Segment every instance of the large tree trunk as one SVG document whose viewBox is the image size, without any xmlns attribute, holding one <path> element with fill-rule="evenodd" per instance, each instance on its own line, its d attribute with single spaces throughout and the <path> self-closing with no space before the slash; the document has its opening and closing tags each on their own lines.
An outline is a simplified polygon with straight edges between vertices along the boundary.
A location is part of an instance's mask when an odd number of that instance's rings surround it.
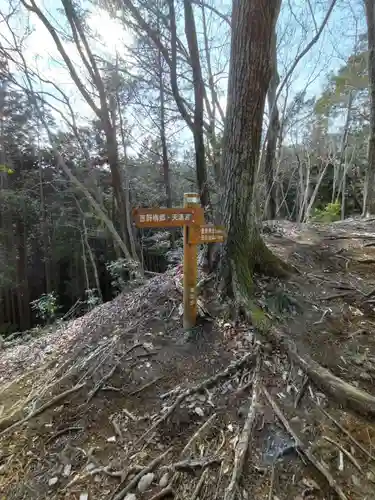
<svg viewBox="0 0 375 500">
<path fill-rule="evenodd" d="M 264 107 L 271 76 L 271 41 L 280 8 L 281 0 L 233 0 L 231 52 L 228 92 L 227 117 L 224 131 L 223 172 L 224 183 L 223 188 L 223 216 L 228 235 L 221 264 L 221 273 L 227 293 L 248 297 L 252 288 L 252 274 L 255 268 L 268 273 L 280 272 L 282 265 L 278 260 L 267 248 L 261 237 L 253 209 L 254 176 L 258 165 L 260 150 Z"/>
<path fill-rule="evenodd" d="M 368 150 L 368 162 L 365 186 L 363 209 L 363 216 L 375 214 L 375 137 L 375 11 L 374 0 L 364 0 L 365 5 L 368 33 L 368 46 L 369 50 L 368 59 L 369 86 L 370 92 L 370 128 Z"/>
</svg>

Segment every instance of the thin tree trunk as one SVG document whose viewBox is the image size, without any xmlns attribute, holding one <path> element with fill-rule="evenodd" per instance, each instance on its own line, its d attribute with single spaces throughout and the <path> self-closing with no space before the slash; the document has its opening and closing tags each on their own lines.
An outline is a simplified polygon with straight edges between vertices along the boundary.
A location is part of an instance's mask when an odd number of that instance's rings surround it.
<svg viewBox="0 0 375 500">
<path fill-rule="evenodd" d="M 276 36 L 276 32 L 274 32 L 272 38 L 271 52 L 272 54 L 272 76 L 267 95 L 269 112 L 270 114 L 270 121 L 265 160 L 266 191 L 266 196 L 265 213 L 268 220 L 272 220 L 276 218 L 277 200 L 277 193 L 276 195 L 277 185 L 275 165 L 277 140 L 280 128 L 280 124 L 278 108 L 276 101 L 277 88 L 279 84 L 280 80 L 277 67 Z"/>
<path fill-rule="evenodd" d="M 190 61 L 192 67 L 194 94 L 194 110 L 193 131 L 195 151 L 197 183 L 202 206 L 209 207 L 209 193 L 207 181 L 206 158 L 205 154 L 204 133 L 204 95 L 205 91 L 201 68 L 199 50 L 196 31 L 195 20 L 191 0 L 184 0 L 185 26 L 185 33 L 189 49 Z"/>
<path fill-rule="evenodd" d="M 86 286 L 85 291 L 90 290 L 90 283 L 88 271 L 87 267 L 86 248 L 84 236 L 84 232 L 82 230 L 81 235 L 81 241 L 82 255 L 82 259 L 84 270 L 84 271 Z"/>
<path fill-rule="evenodd" d="M 254 268 L 267 273 L 281 272 L 281 264 L 266 246 L 261 237 L 254 213 L 253 201 L 255 174 L 258 166 L 262 131 L 262 124 L 265 101 L 272 72 L 271 55 L 271 41 L 280 8 L 280 0 L 234 0 L 232 15 L 231 57 L 230 62 L 228 90 L 228 101 L 223 143 L 223 186 L 224 190 L 222 203 L 224 220 L 228 233 L 221 263 L 221 275 L 227 293 L 246 300 L 252 292 L 252 276 Z"/>
<path fill-rule="evenodd" d="M 160 136 L 162 151 L 163 174 L 166 198 L 166 206 L 171 209 L 172 205 L 172 196 L 170 176 L 170 167 L 168 155 L 168 149 L 166 135 L 165 103 L 165 92 L 163 74 L 164 76 L 163 65 L 163 58 L 160 49 L 158 49 L 157 61 L 158 67 L 159 88 L 160 104 Z M 175 244 L 175 233 L 173 229 L 170 232 L 170 238 L 171 248 L 174 248 Z"/>
<path fill-rule="evenodd" d="M 103 298 L 101 290 L 98 270 L 96 264 L 94 255 L 88 240 L 87 229 L 84 217 L 84 215 L 82 220 L 83 228 L 83 232 L 85 244 L 87 249 L 91 264 L 94 275 L 95 283 L 98 295 L 100 302 L 103 302 Z"/>
<path fill-rule="evenodd" d="M 374 0 L 364 0 L 368 32 L 368 50 L 369 48 L 368 61 L 369 87 L 370 93 L 370 127 L 368 149 L 368 161 L 364 194 L 363 212 L 363 216 L 371 215 L 375 215 L 375 130 L 375 11 Z"/>
<path fill-rule="evenodd" d="M 46 213 L 45 208 L 44 192 L 43 183 L 43 175 L 41 163 L 40 153 L 40 149 L 38 148 L 39 187 L 40 195 L 40 211 L 42 222 L 42 229 L 43 245 L 44 259 L 45 281 L 45 289 L 47 294 L 51 293 L 52 289 L 51 279 L 50 262 L 49 240 L 48 235 L 48 226 Z"/>
<path fill-rule="evenodd" d="M 312 209 L 316 199 L 319 189 L 320 186 L 326 172 L 329 163 L 327 160 L 326 162 L 320 173 L 313 192 L 311 196 L 307 207 L 305 212 L 304 219 L 305 222 L 309 220 L 311 212 Z"/>
</svg>

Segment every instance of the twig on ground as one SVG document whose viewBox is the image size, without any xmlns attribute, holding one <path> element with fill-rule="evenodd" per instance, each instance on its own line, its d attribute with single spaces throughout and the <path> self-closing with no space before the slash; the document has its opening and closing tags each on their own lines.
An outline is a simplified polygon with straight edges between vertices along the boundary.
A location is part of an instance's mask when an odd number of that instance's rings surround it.
<svg viewBox="0 0 375 500">
<path fill-rule="evenodd" d="M 181 388 L 182 387 L 178 386 L 176 387 L 175 387 L 169 391 L 160 395 L 160 399 L 165 399 L 180 392 Z"/>
<path fill-rule="evenodd" d="M 0 436 L 2 436 L 8 432 L 16 428 L 21 426 L 33 418 L 39 415 L 52 406 L 64 399 L 69 395 L 83 388 L 87 384 L 83 383 L 71 388 L 57 395 L 40 407 L 31 411 L 26 417 L 18 421 L 7 427 L 0 432 Z"/>
<path fill-rule="evenodd" d="M 160 491 L 151 497 L 149 500 L 159 500 L 167 496 L 174 496 L 173 490 L 171 486 L 168 485 L 168 486 L 164 488 Z"/>
<path fill-rule="evenodd" d="M 154 424 L 135 442 L 134 446 L 136 446 L 146 438 L 151 433 L 164 421 L 168 418 L 184 399 L 195 393 L 203 390 L 208 387 L 215 385 L 219 381 L 226 378 L 245 364 L 255 357 L 253 353 L 247 353 L 247 354 L 234 363 L 232 363 L 224 370 L 196 385 L 186 390 L 179 395 L 175 401 L 160 418 L 156 420 Z"/>
<path fill-rule="evenodd" d="M 305 393 L 309 383 L 309 377 L 307 376 L 305 376 L 303 383 L 296 397 L 294 405 L 294 408 L 297 408 L 299 405 Z"/>
<path fill-rule="evenodd" d="M 75 426 L 70 426 L 72 427 L 67 427 L 58 431 L 50 437 L 47 440 L 45 444 L 47 445 L 48 444 L 52 441 L 65 434 L 69 432 L 78 432 L 83 430 L 83 427 Z"/>
<path fill-rule="evenodd" d="M 177 462 L 169 466 L 166 466 L 167 469 L 171 469 L 180 472 L 186 472 L 188 473 L 195 472 L 196 469 L 204 469 L 211 465 L 217 465 L 222 463 L 222 459 L 218 457 L 203 457 L 202 459 L 182 460 L 184 461 Z"/>
<path fill-rule="evenodd" d="M 375 457 L 354 438 L 340 423 L 325 410 L 322 408 L 314 401 L 317 406 L 321 412 L 335 424 L 343 434 L 345 434 L 353 444 L 359 448 L 369 459 L 375 461 Z"/>
<path fill-rule="evenodd" d="M 357 460 L 354 458 L 352 454 L 343 447 L 340 443 L 335 441 L 327 436 L 323 436 L 323 439 L 337 447 L 341 452 L 347 456 L 347 457 L 351 462 L 357 469 L 358 471 L 362 473 L 363 472 L 361 467 Z"/>
<path fill-rule="evenodd" d="M 110 419 L 110 421 L 112 424 L 115 431 L 115 432 L 121 441 L 123 439 L 123 435 L 122 434 L 121 429 L 116 419 L 114 418 Z"/>
<path fill-rule="evenodd" d="M 141 478 L 146 474 L 154 470 L 159 464 L 170 452 L 172 448 L 171 447 L 154 459 L 145 467 L 138 473 L 134 477 L 124 488 L 112 497 L 112 500 L 122 500 L 126 495 L 129 492 L 136 486 Z"/>
<path fill-rule="evenodd" d="M 106 382 L 112 377 L 115 371 L 119 365 L 118 361 L 107 374 L 102 377 L 102 378 L 95 386 L 89 394 L 87 399 L 86 404 L 89 403 L 102 387 L 104 384 Z"/>
<path fill-rule="evenodd" d="M 161 379 L 163 377 L 158 377 L 153 380 L 145 384 L 138 389 L 137 389 L 129 394 L 129 396 L 133 396 L 147 389 L 153 385 Z"/>
<path fill-rule="evenodd" d="M 182 451 L 181 456 L 182 457 L 184 457 L 186 453 L 194 442 L 198 439 L 211 424 L 214 419 L 216 418 L 217 414 L 215 413 L 209 417 L 209 419 L 204 422 L 203 425 L 198 428 L 198 429 L 190 439 Z"/>
<path fill-rule="evenodd" d="M 238 484 L 243 468 L 255 420 L 257 412 L 257 407 L 259 394 L 260 360 L 260 356 L 258 355 L 253 387 L 253 392 L 250 406 L 244 426 L 236 446 L 232 476 L 229 484 L 225 491 L 224 500 L 234 500 L 236 495 Z"/>
<path fill-rule="evenodd" d="M 137 417 L 131 412 L 125 408 L 123 408 L 122 411 L 127 417 L 134 421 L 138 420 L 137 419 Z"/>
<path fill-rule="evenodd" d="M 348 497 L 344 493 L 331 474 L 321 462 L 313 456 L 313 454 L 306 448 L 304 444 L 297 435 L 291 427 L 288 421 L 277 404 L 268 392 L 266 388 L 262 386 L 262 391 L 268 402 L 273 410 L 275 414 L 282 424 L 286 430 L 293 437 L 296 446 L 301 454 L 303 454 L 306 458 L 324 477 L 330 486 L 341 500 L 348 500 Z"/>
<path fill-rule="evenodd" d="M 349 291 L 338 293 L 328 295 L 324 296 L 318 297 L 318 300 L 323 301 L 328 301 L 332 300 L 336 298 L 342 298 L 352 294 L 354 290 L 350 290 L 352 291 Z"/>
<path fill-rule="evenodd" d="M 196 500 L 199 496 L 201 489 L 204 483 L 206 477 L 208 473 L 208 469 L 205 469 L 202 473 L 200 478 L 194 491 L 191 497 L 191 500 Z"/>
<path fill-rule="evenodd" d="M 268 496 L 268 500 L 273 500 L 274 496 L 273 497 L 273 492 L 275 477 L 275 464 L 273 464 L 272 467 L 271 472 L 270 483 L 270 487 Z"/>
</svg>

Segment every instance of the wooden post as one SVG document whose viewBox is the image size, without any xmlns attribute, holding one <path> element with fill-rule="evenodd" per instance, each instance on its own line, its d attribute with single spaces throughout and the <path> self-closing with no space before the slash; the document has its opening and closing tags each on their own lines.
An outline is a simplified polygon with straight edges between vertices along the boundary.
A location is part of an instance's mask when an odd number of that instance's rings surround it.
<svg viewBox="0 0 375 500">
<path fill-rule="evenodd" d="M 189 329 L 195 326 L 197 315 L 197 300 L 196 291 L 198 267 L 198 245 L 189 243 L 189 232 L 192 229 L 186 225 L 183 230 L 184 259 L 183 262 L 183 304 L 184 308 L 183 325 L 184 329 Z M 194 193 L 184 193 L 184 208 L 195 208 L 200 207 L 200 199 L 198 194 Z M 203 209 L 202 212 L 202 220 L 196 221 L 197 226 L 198 225 L 204 224 L 204 220 Z"/>
<path fill-rule="evenodd" d="M 186 193 L 184 196 L 184 208 L 134 208 L 133 213 L 136 226 L 140 228 L 157 228 L 162 227 L 166 228 L 183 227 L 184 247 L 183 275 L 184 283 L 183 302 L 184 308 L 183 325 L 185 329 L 189 329 L 195 326 L 197 315 L 197 301 L 196 292 L 198 268 L 198 245 L 217 242 L 221 243 L 226 239 L 225 228 L 218 226 L 206 225 L 204 218 L 204 210 L 200 205 L 200 199 L 198 194 L 194 193 Z"/>
</svg>

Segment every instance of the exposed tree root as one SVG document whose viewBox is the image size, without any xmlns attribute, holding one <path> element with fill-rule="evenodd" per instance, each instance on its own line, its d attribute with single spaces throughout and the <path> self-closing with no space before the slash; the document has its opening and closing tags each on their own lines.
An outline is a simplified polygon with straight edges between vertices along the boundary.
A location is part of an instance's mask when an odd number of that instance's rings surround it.
<svg viewBox="0 0 375 500">
<path fill-rule="evenodd" d="M 204 389 L 214 385 L 221 380 L 222 380 L 234 373 L 242 366 L 254 359 L 254 353 L 248 353 L 237 361 L 231 364 L 224 370 L 196 385 L 186 390 L 179 395 L 176 400 L 159 419 L 157 419 L 153 425 L 135 442 L 134 447 L 139 444 L 148 436 L 164 421 L 169 417 L 180 404 L 185 399 L 191 395 Z"/>
<path fill-rule="evenodd" d="M 28 421 L 44 412 L 44 411 L 58 403 L 69 395 L 83 388 L 87 384 L 83 383 L 71 388 L 57 395 L 40 407 L 36 409 L 31 411 L 26 417 L 11 424 L 6 427 L 0 433 L 0 437 L 9 432 L 14 430 L 16 428 L 21 426 Z M 8 424 L 10 422 L 5 422 Z"/>
<path fill-rule="evenodd" d="M 172 497 L 173 496 L 174 496 L 173 490 L 171 486 L 167 486 L 157 493 L 150 498 L 150 500 L 159 500 L 168 496 Z"/>
<path fill-rule="evenodd" d="M 141 471 L 135 475 L 131 481 L 122 489 L 112 497 L 112 500 L 121 500 L 134 488 L 135 488 L 141 478 L 146 474 L 153 471 L 159 464 L 170 452 L 172 448 L 170 448 L 164 452 L 157 457 L 153 460 L 145 467 Z"/>
<path fill-rule="evenodd" d="M 344 493 L 333 477 L 327 469 L 322 462 L 315 458 L 311 452 L 306 448 L 304 444 L 293 430 L 290 425 L 288 421 L 277 404 L 265 388 L 266 387 L 262 387 L 262 391 L 268 402 L 273 410 L 275 414 L 282 424 L 286 430 L 293 438 L 295 442 L 296 447 L 301 454 L 322 474 L 330 486 L 341 500 L 348 500 L 348 497 Z"/>
<path fill-rule="evenodd" d="M 273 327 L 262 332 L 269 340 L 277 343 L 286 351 L 291 360 L 295 362 L 320 389 L 334 398 L 339 404 L 354 410 L 365 416 L 375 416 L 375 397 L 362 390 L 355 387 L 341 379 L 315 361 L 307 354 L 302 355 L 298 353 L 297 346 L 287 335 Z"/>
<path fill-rule="evenodd" d="M 260 358 L 258 357 L 256 372 L 253 387 L 253 393 L 250 406 L 244 426 L 236 446 L 233 470 L 230 482 L 225 492 L 224 500 L 234 500 L 237 492 L 238 484 L 243 468 L 252 433 L 257 412 L 257 403 L 259 395 L 259 384 L 260 362 Z"/>
</svg>

